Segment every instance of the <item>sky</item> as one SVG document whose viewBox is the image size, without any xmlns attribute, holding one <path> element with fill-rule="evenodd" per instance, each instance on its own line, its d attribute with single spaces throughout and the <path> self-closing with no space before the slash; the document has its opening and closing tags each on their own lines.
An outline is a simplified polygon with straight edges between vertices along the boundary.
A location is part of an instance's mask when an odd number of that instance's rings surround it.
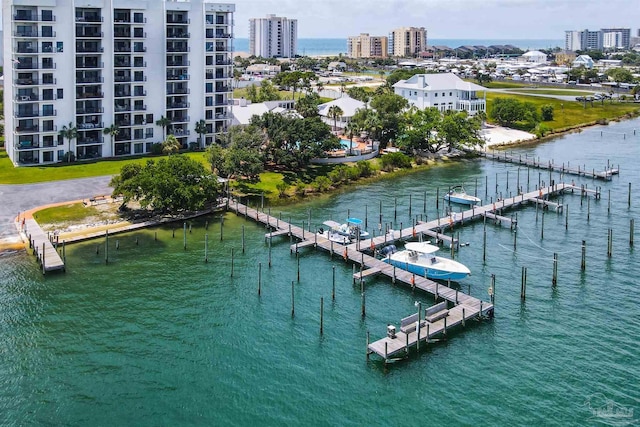
<svg viewBox="0 0 640 427">
<path fill-rule="evenodd" d="M 640 25 L 640 0 L 634 0 L 320 0 L 236 0 L 235 38 L 248 38 L 248 22 L 250 18 L 259 18 L 272 14 L 298 20 L 298 38 L 343 38 L 361 33 L 368 33 L 372 35 L 387 35 L 394 28 L 405 26 L 426 27 L 428 38 L 445 39 L 547 39 L 564 40 L 564 30 L 578 30 L 587 28 L 591 30 L 615 27 L 631 28 L 634 37 Z"/>
</svg>

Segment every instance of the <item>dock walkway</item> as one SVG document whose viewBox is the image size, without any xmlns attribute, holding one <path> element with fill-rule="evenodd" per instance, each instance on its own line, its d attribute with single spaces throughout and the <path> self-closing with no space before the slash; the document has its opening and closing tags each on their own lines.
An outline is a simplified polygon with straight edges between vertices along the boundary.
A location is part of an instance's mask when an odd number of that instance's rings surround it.
<svg viewBox="0 0 640 427">
<path fill-rule="evenodd" d="M 478 149 L 475 153 L 488 159 L 508 163 L 545 170 L 549 170 L 555 172 L 603 180 L 611 180 L 613 176 L 619 174 L 619 168 L 608 167 L 601 171 L 597 171 L 593 169 L 590 171 L 585 167 L 581 169 L 580 166 L 573 168 L 564 164 L 560 165 L 556 164 L 551 160 L 542 163 L 538 157 L 537 162 L 535 157 L 531 158 L 525 156 L 523 159 L 522 155 L 515 156 L 509 155 L 505 152 L 499 154 L 495 152 L 479 151 Z"/>
<path fill-rule="evenodd" d="M 357 241 L 348 245 L 341 245 L 315 233 L 281 220 L 277 217 L 242 204 L 237 200 L 230 201 L 227 208 L 231 211 L 265 225 L 270 231 L 264 235 L 268 239 L 286 234 L 299 240 L 289 248 L 293 253 L 304 247 L 319 248 L 360 266 L 360 271 L 353 275 L 354 284 L 358 279 L 362 282 L 368 277 L 381 274 L 390 278 L 393 283 L 400 283 L 425 292 L 434 297 L 435 301 L 446 300 L 449 308 L 448 316 L 432 323 L 426 321 L 419 331 L 406 333 L 399 331 L 394 338 L 388 336 L 367 345 L 367 355 L 375 353 L 387 361 L 398 354 L 407 353 L 412 346 L 419 347 L 421 342 L 427 342 L 437 337 L 446 335 L 447 329 L 461 325 L 465 325 L 467 321 L 493 315 L 494 307 L 493 302 L 487 302 L 458 290 L 398 268 L 372 256 L 376 248 L 398 241 L 416 239 L 421 235 L 434 237 L 439 240 L 457 244 L 457 240 L 443 234 L 444 230 L 464 225 L 465 221 L 489 218 L 514 225 L 511 219 L 497 214 L 503 210 L 513 208 L 526 203 L 540 203 L 557 208 L 562 205 L 548 201 L 549 196 L 559 194 L 567 190 L 582 190 L 576 186 L 563 183 L 559 183 L 552 186 L 521 194 L 482 206 L 473 206 L 466 210 L 429 221 L 415 223 L 410 227 L 398 230 L 391 230 L 386 234 Z"/>
<path fill-rule="evenodd" d="M 41 266 L 43 275 L 50 271 L 65 270 L 65 264 L 49 239 L 48 235 L 43 231 L 35 220 L 31 218 L 25 219 L 21 226 L 22 230 L 21 231 L 27 236 L 29 243 L 29 248 L 32 248 L 38 262 Z"/>
</svg>

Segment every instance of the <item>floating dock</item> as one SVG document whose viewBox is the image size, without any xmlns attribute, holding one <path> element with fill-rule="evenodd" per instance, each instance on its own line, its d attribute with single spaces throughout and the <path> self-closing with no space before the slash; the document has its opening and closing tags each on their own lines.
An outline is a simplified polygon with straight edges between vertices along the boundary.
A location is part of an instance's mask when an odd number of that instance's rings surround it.
<svg viewBox="0 0 640 427">
<path fill-rule="evenodd" d="M 595 169 L 587 170 L 586 167 L 580 168 L 580 165 L 576 168 L 569 167 L 569 164 L 565 165 L 564 163 L 561 165 L 555 164 L 552 160 L 540 162 L 540 159 L 526 157 L 509 155 L 505 152 L 501 153 L 482 151 L 474 151 L 479 155 L 488 159 L 508 163 L 566 174 L 573 175 L 602 180 L 611 180 L 613 176 L 619 174 L 619 168 L 615 168 L 607 166 L 603 171 L 596 171 Z"/>
<path fill-rule="evenodd" d="M 62 259 L 49 239 L 48 235 L 43 231 L 34 219 L 25 219 L 21 226 L 21 231 L 27 236 L 29 243 L 29 248 L 32 249 L 35 256 L 42 269 L 42 273 L 45 274 L 48 272 L 60 270 L 64 271 L 65 265 Z"/>
<path fill-rule="evenodd" d="M 421 235 L 433 237 L 440 241 L 446 241 L 456 247 L 459 241 L 442 233 L 447 229 L 451 230 L 467 221 L 488 218 L 514 225 L 514 221 L 497 213 L 504 210 L 528 203 L 540 203 L 547 207 L 553 207 L 557 210 L 561 205 L 548 201 L 549 196 L 559 194 L 567 190 L 582 190 L 581 195 L 589 194 L 582 189 L 573 185 L 561 183 L 521 194 L 482 206 L 472 206 L 467 210 L 429 221 L 421 222 L 417 221 L 409 227 L 398 230 L 390 230 L 385 234 L 357 241 L 348 245 L 342 245 L 333 242 L 317 233 L 310 231 L 282 220 L 278 217 L 232 200 L 228 203 L 228 209 L 238 215 L 242 215 L 266 226 L 270 231 L 264 235 L 266 239 L 287 235 L 299 241 L 290 246 L 291 253 L 306 247 L 312 247 L 324 249 L 332 255 L 340 256 L 347 261 L 360 265 L 360 271 L 353 274 L 354 283 L 359 280 L 362 287 L 364 281 L 371 276 L 381 274 L 389 277 L 394 284 L 399 283 L 430 294 L 436 301 L 444 301 L 446 305 L 447 315 L 432 321 L 425 320 L 413 331 L 401 331 L 371 343 L 367 342 L 367 357 L 371 354 L 377 354 L 386 362 L 400 354 L 408 353 L 409 349 L 446 335 L 448 329 L 466 324 L 468 320 L 479 319 L 493 316 L 494 306 L 492 302 L 485 301 L 435 281 L 414 274 L 391 265 L 370 255 L 377 248 L 401 240 L 417 239 Z"/>
</svg>

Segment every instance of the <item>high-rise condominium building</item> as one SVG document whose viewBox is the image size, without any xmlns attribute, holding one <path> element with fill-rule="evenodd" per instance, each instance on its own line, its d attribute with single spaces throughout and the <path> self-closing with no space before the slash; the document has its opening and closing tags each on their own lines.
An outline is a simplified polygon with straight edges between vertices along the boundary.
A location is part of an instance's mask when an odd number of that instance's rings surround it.
<svg viewBox="0 0 640 427">
<path fill-rule="evenodd" d="M 347 42 L 347 56 L 354 58 L 383 58 L 388 56 L 388 38 L 385 36 L 371 36 L 365 32 L 357 36 L 348 37 Z"/>
<path fill-rule="evenodd" d="M 153 143 L 161 142 L 167 134 L 173 134 L 183 146 L 211 144 L 230 124 L 230 100 L 232 96 L 233 4 L 212 3 L 206 0 L 55 0 L 3 0 L 3 11 L 5 78 L 5 127 L 7 152 L 15 165 L 45 164 L 62 161 L 71 153 L 77 160 L 150 153 Z M 196 126 L 202 120 L 205 126 Z"/>
<path fill-rule="evenodd" d="M 581 31 L 565 31 L 565 50 L 573 51 L 582 50 L 624 49 L 629 49 L 631 46 L 631 28 L 608 28 L 597 31 L 590 31 L 586 29 Z"/>
<path fill-rule="evenodd" d="M 297 52 L 297 20 L 284 17 L 278 17 L 271 14 L 264 18 L 252 18 L 249 22 L 249 45 L 250 55 L 268 58 L 291 58 L 296 56 Z"/>
<path fill-rule="evenodd" d="M 390 35 L 390 52 L 393 56 L 400 57 L 414 57 L 427 49 L 427 32 L 424 27 L 405 27 L 393 30 Z"/>
</svg>

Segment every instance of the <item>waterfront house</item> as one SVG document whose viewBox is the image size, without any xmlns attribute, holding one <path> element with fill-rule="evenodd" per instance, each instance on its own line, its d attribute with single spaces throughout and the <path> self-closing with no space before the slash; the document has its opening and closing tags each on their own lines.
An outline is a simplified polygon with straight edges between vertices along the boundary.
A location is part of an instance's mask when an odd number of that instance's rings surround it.
<svg viewBox="0 0 640 427">
<path fill-rule="evenodd" d="M 547 56 L 545 53 L 535 50 L 533 51 L 529 51 L 523 54 L 520 60 L 521 62 L 532 63 L 536 63 L 538 64 L 547 62 Z"/>
<path fill-rule="evenodd" d="M 233 99 L 232 117 L 231 124 L 232 126 L 241 125 L 245 126 L 249 124 L 254 116 L 261 116 L 268 112 L 272 112 L 282 114 L 290 114 L 299 115 L 294 109 L 294 100 L 284 100 L 268 101 L 260 103 L 252 103 L 243 98 L 241 99 Z"/>
<path fill-rule="evenodd" d="M 322 119 L 322 121 L 333 127 L 334 125 L 334 119 L 329 114 L 329 109 L 333 106 L 339 107 L 342 112 L 342 116 L 337 118 L 335 123 L 338 128 L 344 128 L 359 109 L 366 108 L 366 104 L 360 101 L 343 94 L 344 96 L 318 106 L 318 112 Z"/>
<path fill-rule="evenodd" d="M 574 68 L 582 66 L 583 66 L 588 69 L 592 69 L 594 65 L 594 61 L 592 59 L 589 55 L 580 55 L 573 61 L 572 66 Z"/>
<path fill-rule="evenodd" d="M 408 100 L 411 105 L 421 109 L 435 107 L 442 111 L 450 110 L 461 111 L 467 111 L 468 115 L 473 115 L 480 111 L 486 111 L 486 88 L 473 83 L 464 81 L 452 73 L 441 73 L 439 74 L 417 74 L 406 80 L 402 80 L 393 85 L 395 94 L 399 95 Z M 483 98 L 478 96 L 478 92 L 484 92 Z"/>
</svg>

